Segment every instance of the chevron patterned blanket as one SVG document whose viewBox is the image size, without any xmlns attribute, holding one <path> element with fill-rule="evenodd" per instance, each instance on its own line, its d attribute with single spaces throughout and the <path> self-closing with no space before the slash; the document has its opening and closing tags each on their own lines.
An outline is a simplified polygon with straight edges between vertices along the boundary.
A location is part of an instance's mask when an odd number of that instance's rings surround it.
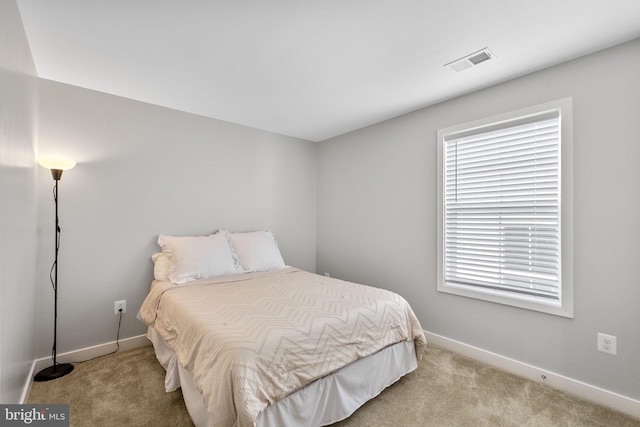
<svg viewBox="0 0 640 427">
<path fill-rule="evenodd" d="M 415 341 L 416 355 L 420 358 L 426 344 L 422 328 L 410 306 L 401 296 L 389 291 L 318 275 L 293 268 L 268 272 L 237 275 L 200 280 L 181 285 L 154 281 L 150 292 L 142 306 L 139 315 L 146 324 L 154 327 L 176 353 L 179 363 L 193 374 L 194 383 L 203 396 L 212 426 L 252 426 L 258 414 L 269 405 L 312 382 L 335 371 L 348 364 L 400 341 Z"/>
</svg>

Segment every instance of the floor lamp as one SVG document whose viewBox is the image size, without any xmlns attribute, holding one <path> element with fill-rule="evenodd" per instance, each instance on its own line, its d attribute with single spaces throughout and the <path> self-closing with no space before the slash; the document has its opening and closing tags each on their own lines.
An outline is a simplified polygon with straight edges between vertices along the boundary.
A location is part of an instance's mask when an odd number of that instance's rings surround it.
<svg viewBox="0 0 640 427">
<path fill-rule="evenodd" d="M 52 177 L 55 181 L 55 186 L 53 191 L 55 204 L 55 260 L 52 269 L 53 276 L 51 278 L 54 291 L 54 335 L 52 353 L 53 365 L 40 371 L 34 378 L 34 381 L 48 381 L 56 379 L 66 375 L 73 371 L 73 365 L 68 363 L 59 364 L 56 359 L 57 349 L 56 350 L 57 338 L 57 307 L 58 285 L 58 255 L 60 243 L 60 234 L 61 230 L 59 226 L 58 213 L 58 184 L 64 170 L 72 169 L 75 165 L 74 161 L 52 158 L 39 158 L 38 163 L 42 166 L 51 170 Z"/>
</svg>

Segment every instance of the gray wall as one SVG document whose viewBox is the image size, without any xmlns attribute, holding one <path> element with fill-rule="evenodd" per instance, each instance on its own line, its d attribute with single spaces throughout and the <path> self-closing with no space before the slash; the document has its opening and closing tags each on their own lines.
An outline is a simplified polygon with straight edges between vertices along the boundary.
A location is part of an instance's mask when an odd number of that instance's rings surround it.
<svg viewBox="0 0 640 427">
<path fill-rule="evenodd" d="M 405 296 L 413 306 L 425 330 L 595 385 L 640 400 L 640 308 L 640 129 L 640 39 L 464 96 L 320 143 L 319 151 L 317 272 L 392 289 Z M 574 145 L 574 259 L 575 319 L 569 319 L 443 293 L 436 292 L 436 133 L 438 129 L 564 97 L 573 97 Z M 613 356 L 596 351 L 596 332 L 617 335 L 619 355 Z"/>
<path fill-rule="evenodd" d="M 0 3 L 0 403 L 18 402 L 34 356 L 34 327 L 36 236 L 36 170 L 34 154 L 34 138 L 36 123 L 37 84 L 34 67 L 16 2 L 12 0 Z"/>
<path fill-rule="evenodd" d="M 59 353 L 116 340 L 117 318 L 113 313 L 113 301 L 127 299 L 127 311 L 123 319 L 121 338 L 143 334 L 147 329 L 135 316 L 149 288 L 152 277 L 151 254 L 159 250 L 156 241 L 159 234 L 191 235 L 212 233 L 219 228 L 234 230 L 270 229 L 275 233 L 287 264 L 315 271 L 317 145 L 313 143 L 50 81 L 40 79 L 39 155 L 62 154 L 79 162 L 74 169 L 64 172 L 59 193 L 62 239 L 59 262 Z M 54 217 L 51 189 L 54 183 L 48 170 L 38 168 L 38 278 L 47 278 L 53 255 Z M 49 283 L 41 279 L 37 304 L 37 355 L 41 357 L 50 352 L 50 323 L 52 302 Z"/>
</svg>

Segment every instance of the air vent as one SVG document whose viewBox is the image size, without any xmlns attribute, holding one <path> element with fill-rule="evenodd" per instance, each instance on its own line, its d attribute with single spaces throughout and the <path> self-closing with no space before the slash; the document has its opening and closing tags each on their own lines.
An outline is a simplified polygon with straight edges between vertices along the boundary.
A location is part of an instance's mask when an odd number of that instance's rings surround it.
<svg viewBox="0 0 640 427">
<path fill-rule="evenodd" d="M 481 50 L 449 63 L 444 65 L 446 67 L 450 67 L 457 72 L 459 72 L 472 67 L 481 63 L 490 60 L 496 56 L 487 48 Z"/>
</svg>

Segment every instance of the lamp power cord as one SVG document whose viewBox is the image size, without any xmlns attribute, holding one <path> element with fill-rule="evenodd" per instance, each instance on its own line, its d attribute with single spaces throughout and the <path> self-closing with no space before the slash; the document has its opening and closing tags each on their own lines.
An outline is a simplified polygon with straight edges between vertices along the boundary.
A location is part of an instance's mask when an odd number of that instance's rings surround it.
<svg viewBox="0 0 640 427">
<path fill-rule="evenodd" d="M 111 352 L 88 359 L 80 361 L 74 362 L 71 363 L 78 364 L 79 364 L 94 360 L 100 358 L 108 356 L 114 354 L 118 352 L 120 347 L 119 342 L 119 337 L 121 326 L 122 319 L 123 313 L 121 308 L 119 311 L 119 316 L 117 332 L 116 337 L 116 349 Z"/>
</svg>

